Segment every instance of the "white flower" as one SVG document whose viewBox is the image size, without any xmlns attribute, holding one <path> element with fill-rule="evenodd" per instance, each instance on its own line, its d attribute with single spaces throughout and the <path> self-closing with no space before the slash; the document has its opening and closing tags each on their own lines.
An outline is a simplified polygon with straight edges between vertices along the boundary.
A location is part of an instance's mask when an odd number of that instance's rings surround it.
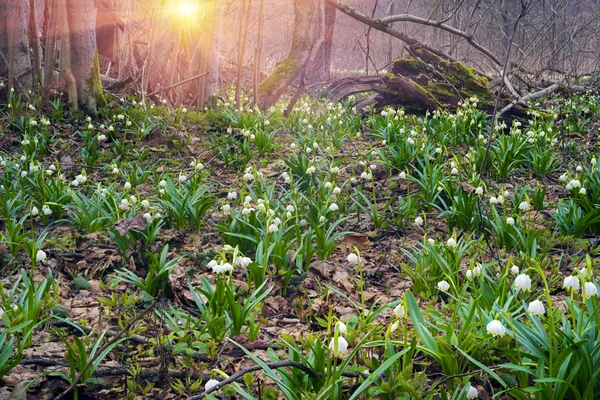
<svg viewBox="0 0 600 400">
<path fill-rule="evenodd" d="M 114 167 L 112 171 L 114 175 L 119 174 L 119 172 L 120 172 L 118 168 Z"/>
<path fill-rule="evenodd" d="M 352 264 L 356 264 L 357 263 L 359 258 L 358 255 L 354 253 L 350 253 L 347 257 L 347 261 Z"/>
<path fill-rule="evenodd" d="M 343 355 L 346 351 L 348 348 L 348 343 L 347 341 L 344 337 L 341 336 L 337 337 L 337 344 L 335 338 L 332 338 L 329 347 L 335 357 L 339 357 Z"/>
<path fill-rule="evenodd" d="M 330 171 L 333 174 L 337 174 L 339 172 L 340 168 L 338 167 L 332 167 L 331 166 Z"/>
<path fill-rule="evenodd" d="M 587 193 L 586 189 L 582 187 L 579 191 L 579 194 L 585 195 Z"/>
<path fill-rule="evenodd" d="M 220 263 L 215 266 L 215 264 L 211 265 L 213 272 L 219 274 L 228 272 L 233 270 L 233 266 L 229 263 Z"/>
<path fill-rule="evenodd" d="M 119 206 L 120 209 L 126 211 L 130 209 L 130 204 L 128 200 L 126 199 L 122 199 Z"/>
<path fill-rule="evenodd" d="M 406 174 L 403 170 L 399 175 L 400 178 L 402 179 L 406 179 Z"/>
<path fill-rule="evenodd" d="M 470 385 L 467 394 L 467 399 L 474 399 L 478 397 L 478 389 Z"/>
<path fill-rule="evenodd" d="M 503 336 L 506 332 L 506 330 L 504 326 L 501 321 L 497 320 L 492 320 L 492 321 L 488 323 L 486 328 L 488 333 L 490 334 L 494 337 L 499 336 Z"/>
<path fill-rule="evenodd" d="M 251 173 L 245 173 L 243 176 L 244 181 L 249 182 L 253 180 L 254 180 L 254 175 Z"/>
<path fill-rule="evenodd" d="M 399 323 L 398 322 L 394 322 L 390 327 L 390 333 L 391 333 L 395 332 L 398 328 L 399 327 Z"/>
<path fill-rule="evenodd" d="M 228 203 L 226 203 L 222 205 L 222 212 L 226 215 L 228 215 L 230 213 L 231 207 Z"/>
<path fill-rule="evenodd" d="M 99 142 L 103 142 L 107 140 L 107 136 L 103 134 L 99 135 L 97 139 Z"/>
<path fill-rule="evenodd" d="M 524 201 L 519 204 L 519 209 L 522 211 L 526 211 L 530 209 L 530 205 L 529 202 L 525 201 Z"/>
<path fill-rule="evenodd" d="M 467 269 L 466 274 L 467 279 L 471 279 L 473 275 L 473 274 L 472 270 L 468 270 Z"/>
<path fill-rule="evenodd" d="M 445 292 L 449 290 L 450 286 L 448 282 L 444 280 L 437 283 L 437 288 L 442 291 Z"/>
<path fill-rule="evenodd" d="M 123 186 L 124 189 L 127 190 L 128 190 L 132 188 L 132 186 L 130 182 L 125 182 L 125 184 Z"/>
<path fill-rule="evenodd" d="M 37 251 L 36 258 L 36 262 L 44 262 L 47 258 L 47 254 L 41 249 Z"/>
<path fill-rule="evenodd" d="M 329 207 L 329 210 L 333 212 L 338 210 L 339 208 L 337 204 L 336 203 L 332 203 Z"/>
<path fill-rule="evenodd" d="M 598 291 L 596 286 L 594 282 L 587 282 L 584 284 L 583 293 L 584 297 L 587 298 L 591 297 L 596 296 L 598 295 Z"/>
<path fill-rule="evenodd" d="M 71 183 L 72 186 L 79 186 L 79 182 L 77 180 L 73 180 Z"/>
<path fill-rule="evenodd" d="M 271 233 L 277 232 L 279 229 L 277 225 L 275 224 L 271 224 L 270 226 L 269 224 L 268 231 Z"/>
<path fill-rule="evenodd" d="M 167 184 L 166 180 L 162 180 L 159 182 L 159 186 L 164 188 L 165 186 L 166 188 Z"/>
<path fill-rule="evenodd" d="M 528 310 L 530 314 L 540 316 L 545 314 L 545 308 L 543 303 L 539 300 L 535 300 L 531 302 L 530 302 L 528 306 Z"/>
<path fill-rule="evenodd" d="M 143 218 L 147 220 L 146 221 L 149 223 L 152 222 L 152 218 L 153 219 L 151 214 L 147 212 L 143 214 Z"/>
<path fill-rule="evenodd" d="M 514 218 L 510 217 L 509 216 L 506 220 L 506 223 L 511 226 L 515 224 L 515 222 Z"/>
<path fill-rule="evenodd" d="M 559 180 L 562 182 L 565 182 L 568 178 L 566 174 L 567 173 L 563 173 L 563 174 L 559 176 Z"/>
<path fill-rule="evenodd" d="M 141 201 L 141 205 L 144 209 L 148 209 L 150 205 L 149 201 L 145 199 Z"/>
<path fill-rule="evenodd" d="M 455 239 L 452 237 L 447 240 L 447 246 L 452 248 L 456 248 L 457 247 L 457 243 Z"/>
<path fill-rule="evenodd" d="M 179 182 L 184 182 L 188 179 L 187 178 L 184 174 L 180 174 L 178 178 Z"/>
<path fill-rule="evenodd" d="M 211 379 L 207 381 L 205 385 L 205 392 L 208 392 L 218 386 L 219 382 L 220 381 L 213 379 Z"/>
<path fill-rule="evenodd" d="M 569 183 L 572 188 L 577 188 L 581 187 L 581 182 L 578 180 L 574 179 L 569 182 Z"/>
<path fill-rule="evenodd" d="M 37 207 L 33 206 L 31 210 L 31 214 L 34 216 L 38 215 L 39 213 L 39 211 Z"/>
<path fill-rule="evenodd" d="M 293 205 L 289 205 L 286 207 L 286 211 L 290 212 L 294 212 L 295 210 L 295 209 Z"/>
<path fill-rule="evenodd" d="M 510 268 L 511 273 L 515 274 L 513 275 L 518 275 L 520 270 L 518 266 L 514 265 Z"/>
<path fill-rule="evenodd" d="M 473 274 L 476 276 L 480 276 L 481 274 L 481 267 L 480 265 L 476 265 L 473 269 Z"/>
<path fill-rule="evenodd" d="M 565 278 L 563 284 L 563 289 L 564 287 L 567 291 L 571 291 L 575 292 L 578 291 L 580 287 L 580 283 L 578 278 L 572 275 L 570 276 Z"/>
<path fill-rule="evenodd" d="M 400 303 L 395 307 L 393 311 L 396 317 L 401 318 L 403 318 L 405 314 L 405 311 L 403 305 Z"/>
<path fill-rule="evenodd" d="M 498 199 L 496 197 L 492 196 L 489 201 L 491 202 L 489 203 L 493 205 L 498 203 Z"/>
<path fill-rule="evenodd" d="M 578 172 L 581 172 L 583 169 L 581 165 L 579 165 L 576 167 L 576 171 Z"/>
<path fill-rule="evenodd" d="M 479 186 L 480 187 L 477 187 L 475 191 L 476 195 L 481 195 L 485 192 L 484 191 L 483 187 Z"/>
<path fill-rule="evenodd" d="M 459 172 L 457 168 L 452 168 L 451 173 L 453 175 L 458 175 L 459 173 Z"/>
<path fill-rule="evenodd" d="M 237 199 L 238 194 L 237 193 L 236 191 L 232 191 L 228 193 L 227 197 L 229 200 L 233 200 Z"/>
<path fill-rule="evenodd" d="M 336 330 L 337 330 L 339 334 L 346 334 L 347 330 L 347 325 L 340 321 L 339 320 L 336 324 Z"/>
<path fill-rule="evenodd" d="M 424 220 L 421 216 L 417 216 L 419 217 L 416 217 L 414 221 L 415 225 L 420 226 L 422 226 L 424 222 Z"/>
<path fill-rule="evenodd" d="M 87 179 L 84 175 L 80 174 L 81 175 L 77 175 L 75 179 L 80 183 L 85 183 Z"/>
<path fill-rule="evenodd" d="M 310 175 L 314 173 L 315 173 L 316 169 L 314 166 L 311 166 L 307 168 L 306 173 L 306 174 Z"/>
<path fill-rule="evenodd" d="M 42 211 L 44 214 L 45 215 L 51 215 L 52 213 L 52 211 L 48 205 L 43 205 L 42 207 Z"/>
<path fill-rule="evenodd" d="M 517 290 L 530 291 L 532 286 L 532 281 L 531 279 L 528 275 L 524 274 L 519 274 L 515 279 L 514 285 Z"/>
<path fill-rule="evenodd" d="M 335 195 L 337 195 L 341 193 L 341 188 L 337 187 L 335 187 L 332 192 Z"/>
</svg>

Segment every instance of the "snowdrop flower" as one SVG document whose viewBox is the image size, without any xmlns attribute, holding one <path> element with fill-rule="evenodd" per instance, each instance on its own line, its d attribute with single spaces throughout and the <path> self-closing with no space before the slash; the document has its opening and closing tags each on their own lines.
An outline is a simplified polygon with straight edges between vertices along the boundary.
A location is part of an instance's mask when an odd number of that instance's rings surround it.
<svg viewBox="0 0 600 400">
<path fill-rule="evenodd" d="M 338 167 L 331 167 L 330 169 L 330 173 L 335 174 L 337 174 L 340 170 L 340 168 Z"/>
<path fill-rule="evenodd" d="M 531 279 L 528 275 L 524 274 L 519 274 L 515 279 L 514 285 L 517 290 L 530 291 L 532 286 L 532 281 Z"/>
<path fill-rule="evenodd" d="M 316 172 L 316 167 L 312 166 L 311 166 L 307 168 L 306 173 L 306 174 L 311 175 Z"/>
<path fill-rule="evenodd" d="M 180 176 L 179 174 L 178 181 L 181 182 L 185 182 L 187 179 L 186 175 L 182 174 Z"/>
<path fill-rule="evenodd" d="M 128 200 L 126 199 L 122 199 L 119 206 L 120 209 L 126 211 L 130 209 L 130 204 Z"/>
<path fill-rule="evenodd" d="M 293 205 L 289 205 L 286 207 L 286 211 L 290 212 L 294 212 L 295 210 L 295 209 Z"/>
<path fill-rule="evenodd" d="M 337 187 L 335 187 L 332 192 L 333 192 L 334 195 L 337 195 L 341 193 L 341 188 Z"/>
<path fill-rule="evenodd" d="M 415 225 L 420 226 L 422 226 L 424 222 L 424 220 L 421 216 L 417 216 L 419 217 L 416 217 L 414 221 Z"/>
<path fill-rule="evenodd" d="M 231 207 L 228 203 L 226 203 L 222 205 L 222 212 L 226 215 L 228 215 L 230 213 Z"/>
<path fill-rule="evenodd" d="M 452 237 L 447 240 L 447 246 L 452 248 L 456 248 L 457 247 L 457 243 L 455 239 Z"/>
<path fill-rule="evenodd" d="M 581 165 L 579 165 L 576 167 L 576 171 L 578 172 L 581 172 L 583 169 Z"/>
<path fill-rule="evenodd" d="M 141 201 L 141 205 L 144 209 L 148 209 L 150 205 L 149 201 L 146 199 L 145 199 Z"/>
<path fill-rule="evenodd" d="M 499 204 L 498 203 L 498 199 L 496 197 L 492 196 L 493 197 L 490 197 L 489 201 L 491 205 Z"/>
<path fill-rule="evenodd" d="M 515 274 L 513 275 L 518 275 L 520 270 L 518 266 L 514 265 L 510 268 L 511 273 Z"/>
<path fill-rule="evenodd" d="M 490 334 L 494 337 L 499 336 L 503 336 L 506 332 L 506 330 L 504 326 L 501 321 L 497 320 L 492 320 L 492 321 L 488 323 L 486 328 L 488 333 L 489 334 Z"/>
<path fill-rule="evenodd" d="M 219 274 L 229 272 L 233 270 L 233 266 L 229 263 L 220 263 L 215 266 L 214 267 L 214 263 L 212 267 L 213 273 L 215 273 Z"/>
<path fill-rule="evenodd" d="M 444 280 L 437 283 L 437 288 L 442 291 L 445 292 L 449 290 L 450 286 L 448 282 Z"/>
<path fill-rule="evenodd" d="M 279 229 L 277 225 L 275 224 L 271 224 L 270 226 L 269 224 L 268 231 L 271 233 L 277 232 Z"/>
<path fill-rule="evenodd" d="M 205 392 L 208 392 L 218 386 L 219 382 L 220 381 L 213 379 L 211 379 L 207 381 L 205 385 Z"/>
<path fill-rule="evenodd" d="M 243 180 L 247 182 L 254 180 L 254 175 L 251 173 L 245 173 L 243 176 Z"/>
<path fill-rule="evenodd" d="M 346 334 L 347 330 L 347 325 L 340 321 L 338 321 L 335 327 L 339 334 Z"/>
<path fill-rule="evenodd" d="M 598 291 L 596 286 L 594 282 L 585 282 L 583 290 L 583 294 L 585 298 L 589 298 L 598 295 Z"/>
<path fill-rule="evenodd" d="M 565 278 L 563 284 L 563 288 L 568 291 L 576 292 L 578 291 L 580 287 L 580 283 L 578 278 L 572 275 L 570 276 Z"/>
<path fill-rule="evenodd" d="M 48 205 L 43 205 L 42 207 L 42 211 L 44 214 L 45 215 L 51 215 L 52 213 L 52 211 Z"/>
<path fill-rule="evenodd" d="M 480 276 L 481 274 L 481 268 L 480 264 L 479 264 L 475 266 L 472 271 L 475 276 Z"/>
<path fill-rule="evenodd" d="M 529 202 L 525 201 L 524 201 L 519 204 L 519 209 L 522 211 L 528 211 L 530 209 L 530 205 Z"/>
<path fill-rule="evenodd" d="M 364 180 L 370 180 L 372 178 L 372 174 L 365 171 L 363 173 L 362 171 L 361 178 Z"/>
<path fill-rule="evenodd" d="M 391 333 L 395 332 L 398 328 L 399 327 L 399 323 L 398 322 L 394 322 L 390 327 L 390 333 Z"/>
<path fill-rule="evenodd" d="M 586 189 L 582 187 L 579 191 L 579 194 L 585 195 L 587 193 Z"/>
<path fill-rule="evenodd" d="M 75 179 L 80 183 L 85 183 L 87 180 L 86 176 L 85 176 L 81 174 L 80 174 L 78 175 L 77 175 Z"/>
<path fill-rule="evenodd" d="M 248 257 L 240 257 L 236 259 L 236 264 L 242 267 L 245 267 L 252 263 L 252 259 Z"/>
<path fill-rule="evenodd" d="M 236 191 L 230 191 L 232 192 L 228 192 L 227 198 L 230 200 L 236 200 L 238 195 Z"/>
<path fill-rule="evenodd" d="M 543 303 L 539 300 L 535 300 L 531 302 L 530 302 L 528 306 L 528 310 L 530 314 L 540 316 L 545 314 L 545 308 Z"/>
<path fill-rule="evenodd" d="M 74 179 L 71 183 L 72 186 L 79 186 L 79 181 L 75 180 Z"/>
<path fill-rule="evenodd" d="M 354 253 L 350 253 L 347 257 L 347 261 L 352 264 L 354 264 L 358 263 L 358 259 L 359 259 L 358 255 Z"/>
<path fill-rule="evenodd" d="M 34 206 L 35 207 L 32 207 L 31 211 L 31 215 L 35 216 L 39 214 L 39 212 L 38 208 Z"/>
<path fill-rule="evenodd" d="M 514 218 L 510 217 L 507 217 L 506 222 L 509 225 L 513 226 L 515 223 L 515 222 Z"/>
<path fill-rule="evenodd" d="M 28 175 L 27 171 L 21 171 L 20 176 L 22 177 L 26 177 Z"/>
<path fill-rule="evenodd" d="M 574 179 L 569 182 L 572 188 L 577 188 L 581 187 L 581 182 L 578 180 Z"/>
<path fill-rule="evenodd" d="M 406 174 L 403 170 L 399 175 L 400 178 L 402 179 L 406 179 Z"/>
<path fill-rule="evenodd" d="M 453 169 L 452 167 L 451 174 L 454 175 L 458 175 L 459 173 L 458 169 L 454 167 Z"/>
<path fill-rule="evenodd" d="M 36 254 L 36 262 L 41 263 L 39 262 L 43 262 L 47 259 L 47 255 L 43 250 L 39 249 Z"/>
<path fill-rule="evenodd" d="M 484 191 L 483 187 L 479 186 L 480 187 L 477 187 L 475 191 L 476 195 L 481 195 L 485 192 Z"/>
<path fill-rule="evenodd" d="M 333 203 L 329 206 L 329 210 L 333 212 L 337 211 L 339 208 L 337 204 L 335 203 Z"/>
<path fill-rule="evenodd" d="M 474 399 L 478 397 L 478 389 L 470 385 L 467 394 L 467 399 Z"/>
<path fill-rule="evenodd" d="M 132 188 L 132 186 L 130 182 L 125 182 L 125 184 L 123 186 L 124 189 L 127 190 L 128 190 Z"/>
<path fill-rule="evenodd" d="M 403 318 L 405 315 L 405 311 L 402 303 L 400 303 L 393 309 L 394 315 L 399 318 Z"/>
<path fill-rule="evenodd" d="M 151 214 L 147 212 L 143 214 L 143 218 L 147 220 L 146 221 L 149 223 L 152 222 L 152 218 L 153 219 Z"/>
<path fill-rule="evenodd" d="M 341 336 L 337 337 L 337 344 L 335 338 L 332 338 L 329 347 L 335 357 L 339 357 L 343 355 L 346 351 L 348 348 L 348 343 L 347 341 L 344 337 Z"/>
<path fill-rule="evenodd" d="M 568 178 L 566 174 L 567 173 L 563 173 L 563 174 L 559 176 L 559 180 L 562 182 L 565 182 Z"/>
</svg>

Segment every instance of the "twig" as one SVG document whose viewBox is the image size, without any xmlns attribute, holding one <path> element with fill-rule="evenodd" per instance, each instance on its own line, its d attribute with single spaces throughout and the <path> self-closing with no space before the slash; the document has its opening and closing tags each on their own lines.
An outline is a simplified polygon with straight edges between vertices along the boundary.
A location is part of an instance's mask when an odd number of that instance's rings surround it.
<svg viewBox="0 0 600 400">
<path fill-rule="evenodd" d="M 147 95 L 147 97 L 150 97 L 164 91 L 177 87 L 208 75 L 208 74 L 209 73 L 205 72 L 183 80 L 174 84 L 159 89 Z"/>
</svg>

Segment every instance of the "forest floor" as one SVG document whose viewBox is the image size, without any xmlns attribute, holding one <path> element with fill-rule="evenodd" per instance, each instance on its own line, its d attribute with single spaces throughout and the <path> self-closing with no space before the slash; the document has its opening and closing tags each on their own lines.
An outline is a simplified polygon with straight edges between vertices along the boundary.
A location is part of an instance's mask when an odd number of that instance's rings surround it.
<svg viewBox="0 0 600 400">
<path fill-rule="evenodd" d="M 567 107 L 562 99 L 546 102 L 544 108 L 554 107 L 557 118 L 542 115 L 495 131 L 486 163 L 486 180 L 480 176 L 489 131 L 488 118 L 469 103 L 459 115 L 443 112 L 425 117 L 405 116 L 395 110 L 359 115 L 349 106 L 302 101 L 286 121 L 278 108 L 268 113 L 238 112 L 228 103 L 206 113 L 158 106 L 147 111 L 131 100 L 116 101 L 89 121 L 37 98 L 17 112 L 3 107 L 0 128 L 2 197 L 0 327 L 12 351 L 0 364 L 0 400 L 26 391 L 26 399 L 54 399 L 73 384 L 80 398 L 182 398 L 203 392 L 207 380 L 237 373 L 264 361 L 291 360 L 317 366 L 293 353 L 324 355 L 324 369 L 348 361 L 342 377 L 311 385 L 290 368 L 286 370 L 304 397 L 349 398 L 389 356 L 381 345 L 390 339 L 398 349 L 430 345 L 409 300 L 415 298 L 437 341 L 460 347 L 487 367 L 518 357 L 501 352 L 490 336 L 489 317 L 478 311 L 467 333 L 463 307 L 476 298 L 481 309 L 502 309 L 515 320 L 524 321 L 524 302 L 545 298 L 557 313 L 570 310 L 562 279 L 572 274 L 593 281 L 600 257 L 600 192 L 598 172 L 600 115 L 598 99 L 583 98 Z M 371 379 L 364 398 L 432 398 L 447 389 L 449 397 L 465 398 L 470 381 L 482 400 L 505 388 L 486 370 L 455 351 L 456 369 L 421 347 L 415 348 L 400 370 Z M 294 398 L 268 372 L 253 372 L 216 396 L 247 398 Z M 532 292 L 525 298 L 513 288 L 515 265 L 534 279 Z M 345 336 L 349 347 L 338 359 L 328 352 L 329 341 Z M 507 368 L 501 376 L 513 389 L 521 376 Z M 506 348 L 514 347 L 517 335 L 503 338 Z M 233 270 L 217 275 L 215 265 L 226 267 Z M 312 340 L 320 341 L 324 350 L 318 353 Z"/>
</svg>

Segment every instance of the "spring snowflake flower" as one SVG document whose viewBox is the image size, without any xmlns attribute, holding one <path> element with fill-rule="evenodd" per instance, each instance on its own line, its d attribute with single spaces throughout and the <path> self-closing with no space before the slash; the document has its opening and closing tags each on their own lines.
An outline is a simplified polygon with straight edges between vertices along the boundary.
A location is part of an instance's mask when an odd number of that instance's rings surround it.
<svg viewBox="0 0 600 400">
<path fill-rule="evenodd" d="M 545 308 L 543 303 L 539 300 L 535 300 L 531 302 L 530 302 L 528 306 L 528 310 L 530 314 L 540 316 L 545 314 Z"/>
<path fill-rule="evenodd" d="M 498 199 L 496 197 L 492 196 L 493 197 L 490 197 L 489 201 L 491 205 L 499 204 L 498 203 Z"/>
<path fill-rule="evenodd" d="M 467 269 L 466 274 L 467 279 L 472 279 L 473 274 L 472 270 L 468 270 Z"/>
<path fill-rule="evenodd" d="M 513 275 L 518 275 L 520 270 L 518 266 L 514 265 L 510 268 L 511 273 L 515 274 Z"/>
<path fill-rule="evenodd" d="M 402 171 L 399 175 L 400 178 L 402 179 L 406 179 L 406 172 Z"/>
<path fill-rule="evenodd" d="M 31 215 L 35 216 L 39 214 L 39 211 L 37 207 L 33 206 L 31 210 Z"/>
<path fill-rule="evenodd" d="M 578 278 L 572 275 L 565 278 L 563 284 L 563 288 L 568 291 L 576 292 L 578 291 L 580 287 L 580 283 Z"/>
<path fill-rule="evenodd" d="M 87 180 L 86 176 L 85 176 L 81 174 L 80 174 L 78 175 L 77 175 L 75 179 L 80 183 L 85 183 Z"/>
<path fill-rule="evenodd" d="M 340 170 L 340 168 L 338 167 L 331 167 L 330 169 L 330 173 L 333 174 L 337 174 Z"/>
<path fill-rule="evenodd" d="M 335 203 L 333 203 L 329 206 L 329 210 L 333 212 L 337 211 L 339 208 L 337 204 Z"/>
<path fill-rule="evenodd" d="M 576 168 L 576 172 L 581 172 L 583 169 L 581 165 L 578 165 Z"/>
<path fill-rule="evenodd" d="M 205 385 L 205 392 L 207 392 L 211 391 L 216 387 L 218 386 L 220 382 L 218 380 L 214 379 L 211 379 L 207 381 Z"/>
<path fill-rule="evenodd" d="M 52 214 L 52 211 L 48 205 L 43 205 L 42 207 L 42 211 L 44 215 L 48 215 L 47 216 Z"/>
<path fill-rule="evenodd" d="M 399 327 L 399 323 L 397 321 L 393 323 L 390 327 L 390 333 L 394 333 L 398 328 Z"/>
<path fill-rule="evenodd" d="M 564 182 L 568 179 L 567 175 L 568 174 L 564 173 L 563 174 L 559 176 L 559 181 Z"/>
<path fill-rule="evenodd" d="M 347 341 L 344 337 L 340 336 L 337 339 L 337 344 L 335 338 L 332 338 L 329 347 L 335 357 L 340 357 L 346 352 L 348 348 L 348 343 Z"/>
<path fill-rule="evenodd" d="M 335 327 L 339 334 L 346 334 L 347 332 L 347 325 L 340 321 L 338 321 Z"/>
<path fill-rule="evenodd" d="M 509 216 L 506 220 L 506 223 L 509 225 L 513 226 L 515 223 L 515 222 L 514 218 L 510 217 Z"/>
<path fill-rule="evenodd" d="M 474 399 L 478 397 L 478 389 L 470 385 L 467 394 L 467 399 Z"/>
<path fill-rule="evenodd" d="M 268 231 L 271 233 L 277 232 L 279 229 L 277 225 L 275 224 L 271 224 L 270 226 L 269 224 Z"/>
<path fill-rule="evenodd" d="M 414 221 L 415 225 L 420 226 L 422 226 L 424 222 L 424 220 L 421 216 L 417 216 L 419 217 L 416 217 Z"/>
<path fill-rule="evenodd" d="M 243 176 L 244 181 L 249 182 L 253 180 L 254 180 L 254 175 L 251 173 L 245 173 Z"/>
<path fill-rule="evenodd" d="M 519 204 L 519 209 L 522 211 L 526 211 L 530 210 L 530 206 L 529 202 L 525 201 L 524 201 Z"/>
<path fill-rule="evenodd" d="M 587 192 L 585 188 L 583 187 L 579 190 L 579 194 L 585 195 Z"/>
<path fill-rule="evenodd" d="M 187 179 L 186 175 L 182 174 L 180 176 L 179 174 L 178 181 L 181 182 L 185 182 Z"/>
<path fill-rule="evenodd" d="M 230 213 L 231 207 L 228 203 L 226 203 L 222 205 L 222 212 L 226 215 L 228 215 Z"/>
<path fill-rule="evenodd" d="M 484 191 L 483 187 L 479 186 L 480 187 L 477 187 L 475 191 L 476 195 L 481 195 L 485 192 Z"/>
<path fill-rule="evenodd" d="M 447 240 L 447 246 L 452 248 L 456 248 L 457 247 L 457 243 L 455 239 L 452 237 Z"/>
<path fill-rule="evenodd" d="M 236 200 L 238 195 L 236 191 L 230 191 L 232 192 L 228 192 L 227 198 L 230 200 Z"/>
<path fill-rule="evenodd" d="M 307 168 L 306 173 L 306 174 L 311 175 L 316 172 L 316 168 L 313 166 L 311 166 Z"/>
<path fill-rule="evenodd" d="M 366 172 L 362 172 L 361 177 L 364 180 L 370 180 L 372 178 L 372 174 L 365 171 Z"/>
<path fill-rule="evenodd" d="M 286 211 L 289 212 L 294 212 L 295 210 L 294 206 L 293 205 L 289 205 L 286 207 Z"/>
<path fill-rule="evenodd" d="M 476 276 L 480 276 L 481 274 L 481 267 L 479 264 L 475 266 L 472 271 L 473 271 L 473 275 Z"/>
<path fill-rule="evenodd" d="M 335 187 L 332 192 L 335 195 L 339 195 L 341 192 L 341 188 L 337 187 Z"/>
<path fill-rule="evenodd" d="M 347 261 L 352 264 L 354 264 L 358 263 L 358 259 L 359 259 L 358 255 L 354 253 L 350 253 L 347 257 Z"/>
<path fill-rule="evenodd" d="M 585 282 L 583 290 L 583 294 L 585 298 L 589 298 L 598 295 L 598 291 L 596 286 L 594 282 Z"/>
<path fill-rule="evenodd" d="M 571 187 L 572 188 L 577 188 L 581 187 L 581 182 L 578 180 L 574 179 L 570 181 L 569 184 Z"/>
<path fill-rule="evenodd" d="M 454 175 L 458 175 L 459 173 L 458 169 L 454 167 L 453 169 L 452 167 L 451 174 Z"/>
<path fill-rule="evenodd" d="M 530 277 L 528 275 L 524 274 L 519 274 L 515 279 L 514 285 L 517 290 L 528 291 L 530 291 L 532 286 L 532 281 Z"/>
<path fill-rule="evenodd" d="M 446 292 L 449 290 L 450 286 L 448 282 L 444 280 L 439 282 L 438 281 L 437 288 L 440 290 L 444 292 Z"/>
<path fill-rule="evenodd" d="M 36 262 L 41 263 L 39 262 L 44 262 L 47 258 L 47 254 L 42 250 L 41 249 L 37 251 L 36 256 Z"/>
<path fill-rule="evenodd" d="M 405 311 L 403 305 L 400 303 L 395 307 L 393 311 L 395 316 L 399 318 L 403 318 L 405 314 Z"/>
<path fill-rule="evenodd" d="M 218 263 L 214 262 L 216 263 L 214 264 L 209 263 L 209 267 L 211 267 L 213 271 L 213 273 L 217 273 L 218 274 L 229 272 L 233 270 L 233 266 L 229 263 Z"/>
<path fill-rule="evenodd" d="M 506 331 L 506 330 L 504 326 L 501 321 L 497 320 L 492 320 L 492 321 L 488 323 L 486 328 L 488 333 L 492 335 L 493 337 L 505 335 Z"/>
<path fill-rule="evenodd" d="M 130 190 L 132 187 L 131 183 L 129 182 L 125 182 L 125 185 L 124 183 L 123 187 L 125 190 Z"/>
<path fill-rule="evenodd" d="M 252 259 L 248 257 L 238 257 L 236 261 L 236 264 L 242 267 L 247 267 L 251 262 L 252 264 Z"/>
</svg>

